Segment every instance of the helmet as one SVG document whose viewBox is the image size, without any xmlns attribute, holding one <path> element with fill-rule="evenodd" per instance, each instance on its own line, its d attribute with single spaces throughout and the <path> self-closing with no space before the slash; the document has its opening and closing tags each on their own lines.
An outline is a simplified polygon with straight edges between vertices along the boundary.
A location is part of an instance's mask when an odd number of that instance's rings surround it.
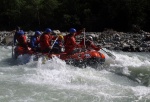
<svg viewBox="0 0 150 102">
<path fill-rule="evenodd" d="M 40 31 L 36 31 L 35 34 L 37 35 L 41 35 L 41 32 Z"/>
<path fill-rule="evenodd" d="M 23 29 L 22 31 L 21 29 L 18 33 L 19 35 L 23 35 L 24 33 Z"/>
<path fill-rule="evenodd" d="M 89 35 L 88 40 L 93 41 L 93 37 L 91 35 L 90 37 Z"/>
<path fill-rule="evenodd" d="M 69 32 L 71 33 L 75 33 L 76 31 L 76 29 L 72 28 L 70 28 Z"/>
<path fill-rule="evenodd" d="M 61 34 L 60 36 L 59 34 L 58 39 L 63 40 L 64 38 Z"/>
<path fill-rule="evenodd" d="M 48 33 L 52 32 L 52 31 L 50 28 L 46 28 L 45 32 Z"/>
</svg>

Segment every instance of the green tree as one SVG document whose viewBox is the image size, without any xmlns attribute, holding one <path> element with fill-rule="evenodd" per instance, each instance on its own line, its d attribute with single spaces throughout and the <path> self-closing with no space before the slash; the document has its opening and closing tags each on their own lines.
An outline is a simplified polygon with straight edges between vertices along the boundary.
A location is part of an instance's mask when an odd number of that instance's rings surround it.
<svg viewBox="0 0 150 102">
<path fill-rule="evenodd" d="M 19 23 L 21 12 L 22 6 L 24 6 L 25 1 L 23 0 L 12 0 L 14 1 L 10 0 L 5 0 L 1 1 L 0 5 L 1 9 L 1 13 L 0 14 L 1 18 L 0 21 L 3 25 L 2 29 L 4 27 L 8 27 L 6 26 L 11 27 L 15 25 L 15 24 Z"/>
</svg>

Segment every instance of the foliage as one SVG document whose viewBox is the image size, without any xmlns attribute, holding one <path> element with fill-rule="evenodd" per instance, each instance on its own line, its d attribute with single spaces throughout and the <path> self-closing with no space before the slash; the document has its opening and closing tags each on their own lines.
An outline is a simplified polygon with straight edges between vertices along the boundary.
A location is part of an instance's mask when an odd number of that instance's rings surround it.
<svg viewBox="0 0 150 102">
<path fill-rule="evenodd" d="M 85 27 L 90 31 L 100 31 L 104 29 L 105 28 L 111 28 L 122 31 L 129 31 L 132 27 L 133 24 L 140 26 L 143 29 L 149 31 L 150 21 L 150 15 L 149 13 L 150 9 L 149 4 L 150 6 L 150 1 L 148 0 L 27 0 L 2 0 L 0 4 L 0 30 L 10 30 L 16 27 L 17 26 L 21 26 L 23 29 L 28 30 L 34 30 L 38 29 L 41 30 L 46 29 L 44 28 L 49 27 L 53 29 L 59 29 L 63 31 L 67 31 L 70 27 L 74 27 L 78 29 Z"/>
</svg>

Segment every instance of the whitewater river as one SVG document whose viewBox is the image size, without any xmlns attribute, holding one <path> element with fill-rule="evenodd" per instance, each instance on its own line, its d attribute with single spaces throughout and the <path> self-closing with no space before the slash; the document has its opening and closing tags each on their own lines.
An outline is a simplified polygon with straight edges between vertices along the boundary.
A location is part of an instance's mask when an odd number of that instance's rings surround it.
<svg viewBox="0 0 150 102">
<path fill-rule="evenodd" d="M 114 60 L 109 57 L 103 52 L 106 56 L 106 61 L 104 65 L 99 67 L 97 70 L 89 67 L 84 69 L 79 68 L 67 65 L 64 61 L 55 58 L 43 64 L 41 60 L 37 61 L 32 61 L 32 57 L 29 61 L 26 56 L 22 56 L 17 60 L 11 59 L 12 53 L 11 46 L 0 46 L 0 102 L 150 102 L 150 53 L 134 53 L 118 52 L 112 51 L 111 53 L 115 55 L 116 59 Z M 30 62 L 26 63 L 28 61 Z"/>
</svg>

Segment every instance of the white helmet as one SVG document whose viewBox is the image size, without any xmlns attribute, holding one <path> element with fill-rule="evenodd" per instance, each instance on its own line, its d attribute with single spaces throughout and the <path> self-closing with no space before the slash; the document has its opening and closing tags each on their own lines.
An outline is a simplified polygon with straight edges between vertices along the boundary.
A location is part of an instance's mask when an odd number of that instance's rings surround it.
<svg viewBox="0 0 150 102">
<path fill-rule="evenodd" d="M 90 36 L 87 38 L 91 41 L 93 41 L 93 37 L 91 36 Z"/>
</svg>

